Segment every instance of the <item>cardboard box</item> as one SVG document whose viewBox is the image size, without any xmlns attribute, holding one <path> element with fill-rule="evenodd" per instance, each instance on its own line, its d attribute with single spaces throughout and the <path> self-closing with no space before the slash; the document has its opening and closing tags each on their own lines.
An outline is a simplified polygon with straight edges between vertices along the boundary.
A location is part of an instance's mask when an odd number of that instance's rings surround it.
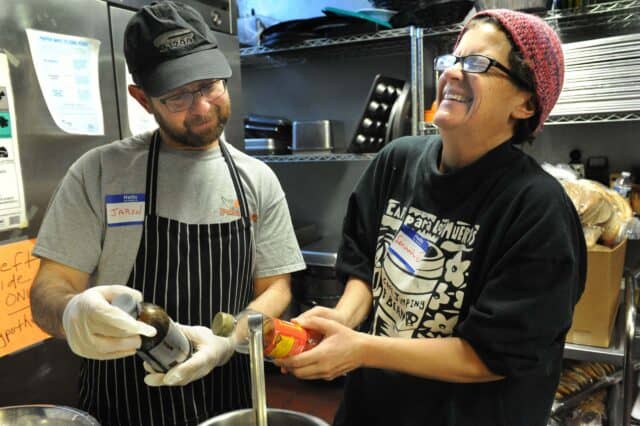
<svg viewBox="0 0 640 426">
<path fill-rule="evenodd" d="M 621 281 L 623 272 L 626 248 L 626 240 L 612 248 L 598 245 L 588 250 L 587 278 L 584 291 L 581 298 L 575 308 L 572 326 L 567 335 L 566 342 L 571 343 L 602 347 L 610 347 L 613 328 L 619 304 Z"/>
</svg>

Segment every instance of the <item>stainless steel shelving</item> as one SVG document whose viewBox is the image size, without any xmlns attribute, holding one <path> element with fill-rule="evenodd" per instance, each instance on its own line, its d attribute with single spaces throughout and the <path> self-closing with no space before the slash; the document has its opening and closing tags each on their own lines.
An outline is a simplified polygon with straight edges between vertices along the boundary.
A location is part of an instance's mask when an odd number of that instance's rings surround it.
<svg viewBox="0 0 640 426">
<path fill-rule="evenodd" d="M 611 31 L 619 33 L 629 28 L 633 28 L 640 24 L 640 0 L 619 0 L 591 5 L 580 8 L 572 9 L 559 9 L 547 12 L 543 17 L 548 22 L 558 30 L 561 36 L 566 36 L 577 30 L 582 31 L 587 28 L 591 31 L 609 27 Z"/>
<path fill-rule="evenodd" d="M 570 124 L 584 124 L 595 123 L 618 122 L 635 121 L 640 120 L 640 111 L 636 112 L 632 111 L 630 112 L 604 113 L 573 115 L 551 116 L 545 121 L 545 125 Z"/>
<path fill-rule="evenodd" d="M 565 358 L 584 361 L 605 362 L 617 365 L 622 365 L 624 361 L 624 344 L 623 344 L 608 348 L 604 348 L 566 343 L 564 351 Z"/>
<path fill-rule="evenodd" d="M 629 426 L 631 409 L 633 402 L 635 381 L 634 374 L 640 367 L 640 362 L 635 360 L 634 347 L 634 341 L 637 337 L 636 326 L 637 316 L 635 300 L 635 293 L 638 288 L 638 280 L 640 276 L 640 271 L 625 270 L 623 295 L 618 320 L 616 324 L 616 342 L 609 348 L 603 348 L 581 345 L 565 344 L 564 354 L 565 358 L 587 361 L 611 363 L 621 367 L 619 371 L 592 384 L 567 400 L 554 404 L 552 412 L 555 416 L 574 407 L 583 399 L 597 389 L 622 383 L 622 426 Z"/>
<path fill-rule="evenodd" d="M 369 161 L 374 158 L 375 154 L 332 153 L 325 153 L 321 154 L 270 155 L 255 156 L 268 163 L 313 162 L 344 161 Z M 592 124 L 633 121 L 640 121 L 640 112 L 623 112 L 619 113 L 561 116 L 555 116 L 549 117 L 544 126 L 564 124 Z M 599 348 L 587 349 L 582 349 L 577 345 L 567 345 L 568 353 L 573 353 L 578 356 L 581 351 L 586 354 L 593 353 L 598 356 L 598 360 L 603 361 L 608 358 L 607 362 L 617 363 L 616 359 L 622 359 L 622 348 L 610 349 L 603 349 Z M 422 135 L 438 135 L 438 129 L 434 126 L 422 123 Z"/>
<path fill-rule="evenodd" d="M 240 54 L 243 59 L 243 65 L 246 57 L 257 55 L 265 55 L 277 53 L 288 52 L 313 48 L 320 48 L 339 45 L 368 42 L 384 41 L 406 37 L 409 35 L 409 27 L 402 28 L 383 30 L 377 32 L 329 38 L 308 39 L 302 42 L 280 47 L 276 47 L 272 48 L 260 46 L 250 47 L 240 49 Z"/>
<path fill-rule="evenodd" d="M 369 33 L 329 38 L 312 39 L 286 46 L 270 48 L 259 46 L 240 49 L 242 66 L 281 66 L 305 60 L 311 56 L 335 55 L 362 56 L 374 54 L 396 54 L 414 51 L 416 34 L 410 27 L 406 27 Z M 590 5 L 574 9 L 561 9 L 549 11 L 541 16 L 555 28 L 564 40 L 574 38 L 578 35 L 583 38 L 586 33 L 601 35 L 604 30 L 614 33 L 624 33 L 630 30 L 638 31 L 640 27 L 640 0 L 620 0 Z M 619 111 L 621 112 L 549 116 L 545 125 L 601 123 L 640 121 L 640 111 Z M 269 156 L 264 158 L 268 162 L 309 161 L 347 161 L 369 159 L 360 155 L 340 154 L 319 155 L 276 158 Z M 429 28 L 420 28 L 418 34 L 421 39 L 437 37 L 444 39 L 452 39 L 463 26 L 459 23 L 453 25 Z M 421 121 L 418 113 L 412 115 L 418 122 L 411 128 L 416 128 L 422 134 L 437 134 L 437 130 Z M 418 68 L 417 61 L 412 59 L 412 69 Z"/>
<path fill-rule="evenodd" d="M 640 24 L 640 0 L 621 0 L 596 4 L 574 9 L 559 9 L 548 12 L 540 16 L 562 33 L 568 33 L 574 30 L 590 29 L 600 26 L 608 26 L 614 31 L 618 32 L 627 27 L 633 27 Z M 346 45 L 351 45 L 357 43 L 374 44 L 378 42 L 401 41 L 406 43 L 410 34 L 410 27 L 377 31 L 377 32 L 328 38 L 309 39 L 302 42 L 274 48 L 260 46 L 250 47 L 240 49 L 243 66 L 252 64 L 252 57 L 257 56 L 279 54 L 297 51 Z M 425 38 L 449 36 L 455 36 L 462 28 L 462 24 L 458 23 L 452 25 L 426 28 L 422 28 Z"/>
<path fill-rule="evenodd" d="M 356 43 L 368 46 L 367 53 L 369 48 L 375 48 L 375 44 L 388 44 L 390 48 L 396 48 L 400 46 L 405 46 L 409 40 L 410 32 L 410 27 L 405 27 L 378 31 L 377 32 L 327 38 L 308 39 L 302 42 L 279 47 L 272 48 L 261 46 L 248 47 L 240 49 L 240 54 L 243 65 L 251 65 L 263 63 L 254 56 L 266 56 L 287 54 L 293 52 L 299 54 L 303 51 L 310 49 L 327 48 L 343 46 L 350 48 Z M 422 28 L 425 37 L 455 36 L 462 29 L 462 25 L 458 23 L 453 25 L 429 28 Z M 353 54 L 358 54 L 354 50 Z"/>
</svg>

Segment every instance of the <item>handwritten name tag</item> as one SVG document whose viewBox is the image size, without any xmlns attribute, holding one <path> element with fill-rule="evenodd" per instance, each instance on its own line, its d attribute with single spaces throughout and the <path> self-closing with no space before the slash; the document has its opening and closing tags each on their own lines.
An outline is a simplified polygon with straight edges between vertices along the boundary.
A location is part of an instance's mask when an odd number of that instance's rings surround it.
<svg viewBox="0 0 640 426">
<path fill-rule="evenodd" d="M 402 225 L 393 241 L 390 245 L 388 251 L 394 256 L 403 264 L 410 273 L 415 273 L 415 268 L 422 259 L 429 248 L 429 242 L 418 234 L 415 230 L 406 225 Z"/>
<path fill-rule="evenodd" d="M 144 223 L 145 207 L 145 194 L 114 194 L 105 196 L 107 220 L 107 226 L 111 227 L 116 226 L 138 225 Z"/>
</svg>

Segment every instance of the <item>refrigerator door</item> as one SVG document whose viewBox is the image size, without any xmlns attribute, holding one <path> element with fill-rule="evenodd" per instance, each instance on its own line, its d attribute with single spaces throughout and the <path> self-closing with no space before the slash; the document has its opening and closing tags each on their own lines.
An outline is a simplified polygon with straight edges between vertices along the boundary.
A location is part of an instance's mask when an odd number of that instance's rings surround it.
<svg viewBox="0 0 640 426">
<path fill-rule="evenodd" d="M 3 1 L 0 10 L 0 47 L 9 57 L 10 79 L 13 90 L 20 160 L 29 226 L 24 229 L 14 229 L 0 232 L 0 245 L 15 239 L 31 238 L 36 236 L 52 193 L 71 164 L 87 150 L 120 138 L 113 71 L 107 4 L 100 0 L 21 0 L 17 1 Z M 37 77 L 25 29 L 31 29 L 55 33 L 96 39 L 100 42 L 98 72 L 104 127 L 104 135 L 81 135 L 68 133 L 60 129 L 54 121 L 43 96 Z M 31 403 L 47 403 L 77 406 L 79 358 L 72 354 L 64 341 L 50 339 L 23 350 L 0 358 L 0 406 Z"/>
<path fill-rule="evenodd" d="M 230 34 L 237 34 L 237 29 L 236 22 L 238 14 L 238 10 L 236 0 L 182 0 L 182 2 L 191 6 L 200 12 L 208 23 L 210 27 L 216 31 L 223 32 Z M 151 3 L 154 0 L 104 0 L 115 6 L 123 6 L 132 9 L 138 9 L 147 4 Z"/>
<path fill-rule="evenodd" d="M 127 137 L 132 135 L 137 127 L 135 123 L 131 123 L 128 105 L 128 102 L 137 102 L 128 93 L 127 85 L 133 82 L 127 79 L 127 75 L 128 71 L 126 65 L 124 53 L 124 32 L 129 19 L 133 16 L 134 11 L 118 7 L 109 6 L 109 15 L 111 26 L 111 33 L 113 52 L 113 65 L 115 72 L 115 93 L 117 97 L 120 131 L 123 137 Z M 131 114 L 131 118 L 135 118 L 136 114 Z"/>
<path fill-rule="evenodd" d="M 232 70 L 232 76 L 228 81 L 228 89 L 231 101 L 232 113 L 224 131 L 227 141 L 240 150 L 244 150 L 243 109 L 239 44 L 236 36 L 217 31 L 214 31 L 221 50 L 227 58 Z M 127 91 L 127 73 L 123 48 L 125 28 L 134 11 L 110 4 L 109 8 L 112 32 L 113 51 L 118 103 L 118 108 L 120 112 L 120 127 L 123 137 L 130 136 L 133 129 L 137 128 L 134 123 L 130 123 L 130 116 L 127 106 L 127 97 L 130 96 Z M 203 16 L 207 16 L 206 9 L 200 2 L 193 2 Z"/>
<path fill-rule="evenodd" d="M 120 138 L 116 104 L 108 22 L 106 4 L 99 0 L 22 0 L 4 2 L 0 10 L 0 49 L 4 49 L 10 57 L 10 72 L 13 89 L 21 164 L 30 225 L 24 234 L 31 237 L 36 235 L 49 200 L 57 184 L 74 161 L 87 150 Z M 55 33 L 91 38 L 100 40 L 98 74 L 104 124 L 104 135 L 80 135 L 67 133 L 58 127 L 50 114 L 39 85 L 25 30 L 27 28 Z M 0 231 L 0 242 L 8 237 Z M 15 237 L 15 231 L 10 234 Z"/>
</svg>

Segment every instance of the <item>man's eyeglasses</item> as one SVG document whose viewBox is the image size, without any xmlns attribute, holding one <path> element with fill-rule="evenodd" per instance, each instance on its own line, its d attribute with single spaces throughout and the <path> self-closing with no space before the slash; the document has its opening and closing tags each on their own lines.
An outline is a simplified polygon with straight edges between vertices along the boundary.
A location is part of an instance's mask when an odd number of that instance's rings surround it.
<svg viewBox="0 0 640 426">
<path fill-rule="evenodd" d="M 223 95 L 226 90 L 226 80 L 220 79 L 211 81 L 205 85 L 194 91 L 181 93 L 160 99 L 160 102 L 164 104 L 170 112 L 180 112 L 189 109 L 192 105 L 196 97 L 196 94 L 199 94 L 210 102 L 214 101 Z"/>
<path fill-rule="evenodd" d="M 438 72 L 443 72 L 454 66 L 459 62 L 462 64 L 462 71 L 470 73 L 485 73 L 493 66 L 504 72 L 506 74 L 516 83 L 522 87 L 531 90 L 530 85 L 519 77 L 509 69 L 494 59 L 483 55 L 476 54 L 465 56 L 458 56 L 451 54 L 437 56 L 434 60 L 434 70 Z"/>
</svg>

